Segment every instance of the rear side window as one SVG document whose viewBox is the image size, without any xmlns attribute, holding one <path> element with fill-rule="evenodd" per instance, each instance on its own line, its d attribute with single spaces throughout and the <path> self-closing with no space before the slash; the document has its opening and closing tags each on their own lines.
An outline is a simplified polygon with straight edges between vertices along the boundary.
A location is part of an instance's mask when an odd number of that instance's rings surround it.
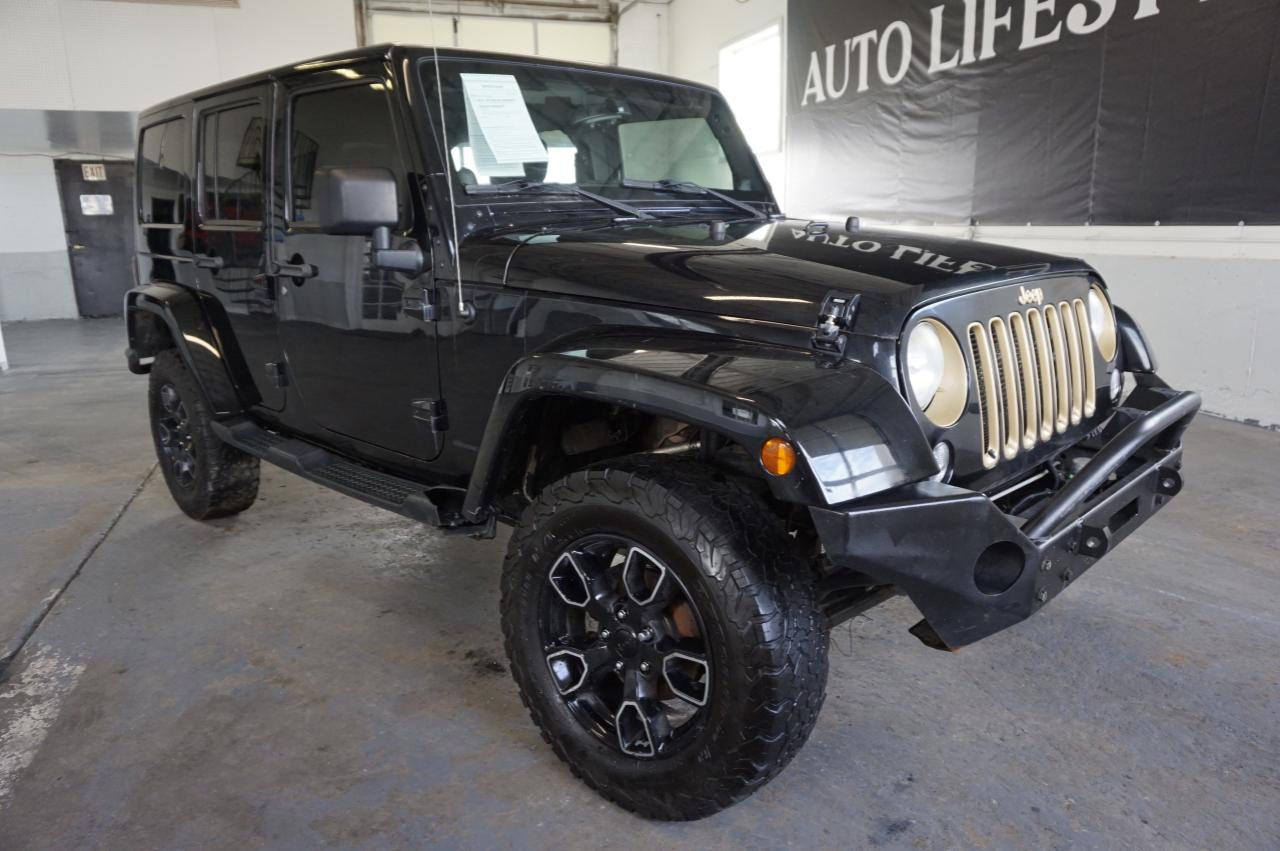
<svg viewBox="0 0 1280 851">
<path fill-rule="evenodd" d="M 260 222 L 263 216 L 264 158 L 264 121 L 260 104 L 255 103 L 204 114 L 201 120 L 203 187 L 202 192 L 202 216 L 205 221 L 241 221 Z"/>
<path fill-rule="evenodd" d="M 145 224 L 181 224 L 183 219 L 183 209 L 191 187 L 191 163 L 188 122 L 185 118 L 178 118 L 141 129 L 139 148 L 139 221 Z"/>
<path fill-rule="evenodd" d="M 292 221 L 296 223 L 316 223 L 317 219 L 312 197 L 315 174 L 318 168 L 338 166 L 390 168 L 400 185 L 401 219 L 405 219 L 403 206 L 407 197 L 403 164 L 388 103 L 380 84 L 362 84 L 301 94 L 293 100 L 290 128 L 290 193 Z"/>
</svg>

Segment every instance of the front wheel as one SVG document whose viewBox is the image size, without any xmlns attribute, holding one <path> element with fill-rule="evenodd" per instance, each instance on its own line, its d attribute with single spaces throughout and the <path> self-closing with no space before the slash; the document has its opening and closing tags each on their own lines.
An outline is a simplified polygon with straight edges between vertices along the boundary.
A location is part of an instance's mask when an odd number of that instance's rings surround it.
<svg viewBox="0 0 1280 851">
<path fill-rule="evenodd" d="M 809 567 L 797 556 L 777 519 L 757 496 L 704 465 L 685 461 L 639 458 L 573 474 L 547 488 L 527 510 L 510 543 L 503 574 L 502 617 L 508 657 L 524 702 L 546 739 L 579 777 L 606 797 L 646 817 L 671 820 L 703 818 L 741 799 L 769 781 L 789 762 L 812 730 L 825 694 L 827 632 L 814 601 Z"/>
</svg>

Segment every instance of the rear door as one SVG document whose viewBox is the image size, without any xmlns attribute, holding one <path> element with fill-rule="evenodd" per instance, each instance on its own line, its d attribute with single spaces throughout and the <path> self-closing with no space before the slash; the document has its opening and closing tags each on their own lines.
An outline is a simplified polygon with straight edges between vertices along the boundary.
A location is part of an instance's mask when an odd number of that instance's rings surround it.
<svg viewBox="0 0 1280 851">
<path fill-rule="evenodd" d="M 133 286 L 133 163 L 120 161 L 90 162 L 55 160 L 54 165 L 62 200 L 67 243 L 75 295 L 80 315 L 86 317 L 116 316 L 122 313 L 124 293 Z"/>
<path fill-rule="evenodd" d="M 213 304 L 224 313 L 214 325 L 225 322 L 232 332 L 227 343 L 237 346 L 237 353 L 259 397 L 258 404 L 270 410 L 281 410 L 285 399 L 281 356 L 277 335 L 277 294 L 274 280 L 267 274 L 265 244 L 271 144 L 272 86 L 261 84 L 197 102 L 195 115 L 198 187 L 194 198 L 197 224 L 194 241 L 195 278 L 200 289 L 217 300 Z"/>
<path fill-rule="evenodd" d="M 430 262 L 422 275 L 409 275 L 376 269 L 369 264 L 370 237 L 321 234 L 311 191 L 317 169 L 334 166 L 390 168 L 399 188 L 401 223 L 391 239 L 395 248 L 413 236 L 419 178 L 409 169 L 410 152 L 385 80 L 346 69 L 346 80 L 287 91 L 282 105 L 285 128 L 280 187 L 286 203 L 286 220 L 271 244 L 276 263 L 314 266 L 318 272 L 310 278 L 280 276 L 280 338 L 296 393 L 311 424 L 366 445 L 418 460 L 429 460 L 438 454 L 437 437 L 430 429 L 429 408 L 439 393 L 435 327 L 424 320 L 422 305 L 431 298 Z M 301 425 L 294 411 L 288 421 Z"/>
</svg>

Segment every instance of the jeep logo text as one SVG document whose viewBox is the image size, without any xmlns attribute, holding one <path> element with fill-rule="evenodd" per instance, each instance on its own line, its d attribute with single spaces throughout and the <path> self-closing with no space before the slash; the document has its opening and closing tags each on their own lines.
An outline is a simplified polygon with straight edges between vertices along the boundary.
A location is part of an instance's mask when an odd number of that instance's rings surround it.
<svg viewBox="0 0 1280 851">
<path fill-rule="evenodd" d="M 1039 305 L 1043 303 L 1044 296 L 1042 288 L 1030 288 L 1020 287 L 1018 300 L 1019 304 L 1025 305 L 1032 304 Z"/>
</svg>

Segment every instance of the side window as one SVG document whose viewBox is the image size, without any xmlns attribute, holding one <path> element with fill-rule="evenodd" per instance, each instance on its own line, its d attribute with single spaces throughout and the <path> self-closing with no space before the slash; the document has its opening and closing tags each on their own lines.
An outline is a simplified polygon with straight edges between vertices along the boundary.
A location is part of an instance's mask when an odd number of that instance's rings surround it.
<svg viewBox="0 0 1280 851">
<path fill-rule="evenodd" d="M 191 176 L 188 124 L 186 118 L 177 118 L 141 129 L 139 148 L 139 221 L 143 224 L 181 224 L 183 220 L 183 206 L 190 192 Z"/>
<path fill-rule="evenodd" d="M 713 189 L 734 189 L 734 178 L 723 147 L 706 120 L 700 116 L 621 124 L 618 129 L 623 169 L 626 178 L 645 180 L 675 179 L 695 182 Z"/>
<path fill-rule="evenodd" d="M 316 224 L 316 213 L 313 203 L 314 176 L 318 168 L 338 166 L 391 168 L 401 186 L 402 221 L 405 201 L 404 169 L 387 100 L 380 84 L 359 84 L 301 94 L 293 100 L 290 127 L 289 152 L 290 200 L 292 222 Z"/>
<path fill-rule="evenodd" d="M 263 216 L 263 191 L 264 187 L 263 146 L 264 123 L 261 104 L 254 103 L 204 114 L 201 121 L 202 171 L 202 215 L 205 221 L 239 221 L 260 222 Z"/>
</svg>

